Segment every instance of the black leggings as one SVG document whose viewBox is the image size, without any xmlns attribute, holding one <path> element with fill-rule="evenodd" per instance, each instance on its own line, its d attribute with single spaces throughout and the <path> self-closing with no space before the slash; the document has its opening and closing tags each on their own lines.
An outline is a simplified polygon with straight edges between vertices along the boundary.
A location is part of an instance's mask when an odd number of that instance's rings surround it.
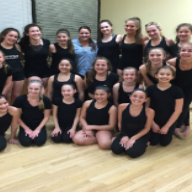
<svg viewBox="0 0 192 192">
<path fill-rule="evenodd" d="M 4 150 L 6 148 L 7 144 L 7 142 L 4 136 L 0 135 L 0 152 Z"/>
<path fill-rule="evenodd" d="M 135 158 L 140 156 L 145 153 L 145 152 L 147 145 L 148 139 L 148 135 L 149 134 L 145 135 L 137 140 L 135 142 L 132 147 L 127 150 L 125 150 L 125 148 L 120 145 L 120 141 L 124 135 L 122 135 L 122 132 L 113 142 L 111 146 L 111 148 L 112 152 L 116 154 L 116 155 L 120 154 L 124 152 L 129 156 L 132 158 Z"/>
<path fill-rule="evenodd" d="M 166 146 L 170 144 L 172 140 L 172 136 L 176 127 L 176 123 L 175 123 L 169 128 L 169 132 L 168 130 L 167 134 L 162 134 L 156 133 L 151 130 L 150 133 L 150 137 L 149 142 L 150 140 L 150 145 L 154 145 L 153 146 L 160 144 L 162 146 Z"/>
<path fill-rule="evenodd" d="M 66 128 L 61 128 L 62 132 L 61 135 L 59 132 L 57 136 L 52 137 L 52 140 L 56 143 L 61 143 L 62 142 L 67 143 L 71 143 L 72 141 L 71 137 L 70 139 L 70 134 L 66 133 L 71 129 L 71 126 Z"/>
<path fill-rule="evenodd" d="M 190 115 L 189 114 L 189 108 L 190 104 L 192 101 L 192 89 L 190 88 L 188 89 L 182 89 L 184 94 L 184 103 L 182 112 L 179 117 L 177 121 L 177 123 L 176 128 L 180 128 L 183 123 L 185 123 L 186 126 L 190 125 L 189 124 Z"/>
<path fill-rule="evenodd" d="M 36 137 L 33 139 L 32 139 L 27 135 L 26 137 L 26 134 L 23 128 L 21 127 L 20 126 L 19 136 L 18 134 L 19 141 L 21 145 L 27 147 L 31 145 L 32 144 L 34 144 L 38 146 L 41 146 L 46 142 L 47 138 L 47 133 L 45 127 L 43 127 L 39 133 L 38 137 Z"/>
</svg>

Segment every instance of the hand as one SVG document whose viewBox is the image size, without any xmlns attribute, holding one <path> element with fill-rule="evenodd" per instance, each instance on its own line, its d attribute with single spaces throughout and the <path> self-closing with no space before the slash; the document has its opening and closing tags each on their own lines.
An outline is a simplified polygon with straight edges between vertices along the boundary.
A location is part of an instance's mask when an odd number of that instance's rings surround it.
<svg viewBox="0 0 192 192">
<path fill-rule="evenodd" d="M 75 134 L 75 129 L 71 128 L 67 133 L 68 134 L 70 134 L 70 138 L 74 138 L 73 137 Z"/>
<path fill-rule="evenodd" d="M 32 137 L 33 131 L 31 129 L 27 129 L 26 131 L 25 129 L 25 136 L 27 136 L 28 135 L 31 139 Z"/>
<path fill-rule="evenodd" d="M 17 139 L 11 138 L 9 141 L 10 144 L 14 144 L 15 145 L 19 144 L 19 141 Z"/>
<path fill-rule="evenodd" d="M 85 126 L 84 126 L 81 128 L 85 131 L 91 131 L 92 130 L 91 126 L 87 125 Z"/>
<path fill-rule="evenodd" d="M 40 132 L 40 130 L 34 130 L 32 134 L 32 137 L 30 138 L 34 139 L 36 136 L 37 138 Z"/>
<path fill-rule="evenodd" d="M 87 137 L 91 138 L 94 137 L 94 132 L 92 131 L 87 131 L 85 132 L 86 136 Z"/>
<path fill-rule="evenodd" d="M 169 127 L 165 126 L 163 126 L 160 130 L 160 134 L 167 134 L 167 133 L 169 129 Z"/>
<path fill-rule="evenodd" d="M 158 124 L 157 126 L 157 124 L 153 122 L 152 125 L 152 131 L 156 133 L 160 133 L 160 128 Z"/>
<path fill-rule="evenodd" d="M 125 149 L 127 150 L 132 147 L 135 142 L 135 139 L 131 138 L 128 140 L 128 141 L 127 145 Z"/>
<path fill-rule="evenodd" d="M 60 128 L 56 128 L 52 131 L 51 136 L 54 137 L 58 135 L 58 133 L 62 134 L 62 132 Z"/>
<path fill-rule="evenodd" d="M 125 148 L 126 147 L 129 140 L 128 136 L 126 136 L 122 137 L 122 139 L 120 141 L 120 145 Z"/>
</svg>

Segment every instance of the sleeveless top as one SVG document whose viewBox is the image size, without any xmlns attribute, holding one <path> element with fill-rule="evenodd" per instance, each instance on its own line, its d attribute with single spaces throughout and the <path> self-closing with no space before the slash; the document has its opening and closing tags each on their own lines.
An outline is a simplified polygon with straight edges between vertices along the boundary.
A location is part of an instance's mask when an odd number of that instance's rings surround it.
<svg viewBox="0 0 192 192">
<path fill-rule="evenodd" d="M 11 65 L 12 71 L 13 73 L 22 71 L 23 69 L 23 67 L 20 61 L 20 53 L 16 48 L 14 45 L 13 48 L 9 49 L 6 49 L 0 45 L 0 50 L 2 50 L 6 57 L 6 62 L 10 67 Z"/>
<path fill-rule="evenodd" d="M 144 52 L 145 62 L 148 58 L 148 51 L 152 48 L 159 48 L 157 47 L 163 48 L 166 53 L 170 53 L 170 48 L 171 47 L 167 46 L 166 41 L 164 37 L 162 37 L 162 39 L 160 43 L 158 45 L 154 46 L 151 45 L 151 40 L 149 40 L 149 41 L 146 45 L 144 49 Z"/>
<path fill-rule="evenodd" d="M 93 100 L 88 108 L 86 112 L 86 120 L 88 125 L 105 125 L 109 124 L 109 113 L 108 113 L 112 105 L 109 101 L 106 106 L 103 108 L 99 109 L 95 108 L 95 106 L 96 100 Z"/>
<path fill-rule="evenodd" d="M 72 74 L 71 72 L 69 80 L 67 81 L 62 82 L 58 81 L 58 76 L 59 74 L 54 75 L 53 88 L 54 92 L 53 90 L 53 99 L 57 98 L 58 97 L 62 97 L 61 92 L 61 87 L 65 84 L 73 84 L 75 87 L 76 88 L 75 78 L 75 74 Z"/>
<path fill-rule="evenodd" d="M 138 44 L 134 43 L 128 44 L 124 43 L 124 41 L 126 37 L 126 35 L 125 34 L 121 43 L 120 48 L 122 51 L 122 57 L 120 59 L 120 65 L 122 69 L 129 66 L 134 67 L 137 69 L 139 69 L 139 66 L 142 64 L 143 60 L 143 46 L 142 44 Z"/>
<path fill-rule="evenodd" d="M 188 70 L 181 70 L 179 66 L 180 62 L 180 58 L 178 57 L 176 60 L 176 67 L 175 65 L 176 71 L 176 76 L 174 80 L 173 79 L 173 84 L 174 84 L 184 89 L 184 88 L 191 89 L 192 85 L 192 69 Z"/>
<path fill-rule="evenodd" d="M 112 71 L 116 73 L 117 73 L 117 68 L 119 61 L 120 48 L 118 43 L 116 41 L 117 35 L 113 35 L 112 40 L 108 42 L 102 42 L 102 39 L 99 44 L 99 49 L 97 55 L 100 56 L 107 58 L 111 63 L 112 65 Z"/>
<path fill-rule="evenodd" d="M 179 54 L 180 46 L 179 48 L 178 43 L 173 45 L 170 47 L 170 53 L 172 56 L 173 57 L 177 57 Z"/>
<path fill-rule="evenodd" d="M 130 103 L 130 98 L 129 97 L 132 92 L 125 92 L 123 89 L 123 82 L 120 82 L 119 86 L 118 95 L 118 102 L 119 104 L 124 103 Z M 132 90 L 134 90 L 138 88 L 140 84 L 138 83 L 136 83 L 134 89 Z"/>
<path fill-rule="evenodd" d="M 0 126 L 1 124 L 0 129 L 0 135 L 4 136 L 5 133 L 11 124 L 12 120 L 12 116 L 7 112 L 4 116 L 0 117 Z"/>
<path fill-rule="evenodd" d="M 60 47 L 58 43 L 56 43 L 54 44 L 56 51 L 56 52 L 52 54 L 52 63 L 50 67 L 51 73 L 52 75 L 60 73 L 59 68 L 58 70 L 58 65 L 61 60 L 61 59 L 66 58 L 70 59 L 73 63 L 74 61 L 74 55 L 73 55 L 70 53 L 68 48 L 64 49 L 65 48 Z"/>
<path fill-rule="evenodd" d="M 129 104 L 126 109 L 122 112 L 122 119 L 121 126 L 122 134 L 126 136 L 132 137 L 134 135 L 138 133 L 142 130 L 143 130 L 146 122 L 147 118 L 145 110 L 145 106 L 144 105 L 139 115 L 135 117 L 131 116 L 130 112 L 130 108 L 131 104 Z"/>
<path fill-rule="evenodd" d="M 153 84 L 157 84 L 158 82 L 158 81 L 155 77 L 148 73 L 146 74 L 149 79 L 150 79 L 150 82 L 151 80 Z M 163 66 L 167 65 L 165 64 L 167 63 L 163 62 Z"/>
</svg>

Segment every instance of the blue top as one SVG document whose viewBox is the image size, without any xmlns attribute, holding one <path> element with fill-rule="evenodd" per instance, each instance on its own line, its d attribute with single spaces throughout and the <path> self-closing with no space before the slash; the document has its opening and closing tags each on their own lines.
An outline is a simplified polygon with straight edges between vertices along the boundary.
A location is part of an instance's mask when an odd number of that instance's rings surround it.
<svg viewBox="0 0 192 192">
<path fill-rule="evenodd" d="M 92 65 L 97 55 L 98 48 L 97 47 L 96 41 L 93 42 L 96 44 L 96 50 L 90 50 L 92 49 L 91 46 L 88 46 L 86 50 L 85 49 L 79 42 L 79 38 L 77 39 L 73 39 L 72 42 L 74 46 L 76 58 L 75 57 L 75 61 L 77 69 L 77 73 L 83 76 L 85 76 L 86 72 L 92 69 Z"/>
</svg>

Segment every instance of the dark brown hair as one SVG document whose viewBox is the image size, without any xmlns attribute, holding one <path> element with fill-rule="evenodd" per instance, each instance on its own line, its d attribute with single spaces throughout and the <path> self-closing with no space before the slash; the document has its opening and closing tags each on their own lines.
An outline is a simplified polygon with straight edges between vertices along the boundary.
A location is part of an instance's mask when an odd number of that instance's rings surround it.
<svg viewBox="0 0 192 192">
<path fill-rule="evenodd" d="M 154 74 L 158 74 L 161 69 L 168 69 L 172 72 L 172 76 L 175 77 L 176 73 L 171 66 L 167 65 L 163 66 L 157 69 L 156 73 Z"/>
<path fill-rule="evenodd" d="M 124 74 L 124 71 L 129 70 L 134 70 L 136 75 L 138 75 L 138 72 L 136 68 L 132 67 L 126 67 L 125 69 L 124 67 L 122 74 Z"/>
<path fill-rule="evenodd" d="M 18 30 L 14 28 L 7 28 L 3 30 L 0 34 L 0 43 L 3 42 L 4 38 L 8 33 L 12 31 L 17 32 L 18 36 L 18 37 L 17 41 L 20 37 L 20 34 Z"/>
</svg>

